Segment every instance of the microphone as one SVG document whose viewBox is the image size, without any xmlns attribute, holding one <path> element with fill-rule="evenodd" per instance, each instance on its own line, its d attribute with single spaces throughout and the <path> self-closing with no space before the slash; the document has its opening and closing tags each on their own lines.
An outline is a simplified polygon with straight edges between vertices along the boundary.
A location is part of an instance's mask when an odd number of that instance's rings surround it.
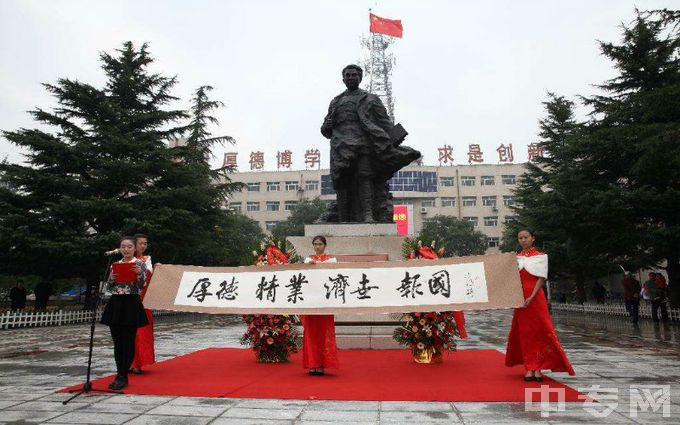
<svg viewBox="0 0 680 425">
<path fill-rule="evenodd" d="M 106 256 L 111 256 L 116 255 L 120 253 L 120 251 L 119 249 L 115 249 L 113 250 L 107 251 L 103 254 Z"/>
</svg>

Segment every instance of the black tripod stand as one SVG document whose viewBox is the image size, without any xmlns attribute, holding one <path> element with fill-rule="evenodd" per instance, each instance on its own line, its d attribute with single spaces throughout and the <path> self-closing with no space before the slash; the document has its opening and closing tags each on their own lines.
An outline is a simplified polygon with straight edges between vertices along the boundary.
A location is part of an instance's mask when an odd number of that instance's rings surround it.
<svg viewBox="0 0 680 425">
<path fill-rule="evenodd" d="M 108 280 L 112 261 L 112 256 L 109 255 L 107 265 L 102 279 L 99 283 L 98 289 L 94 295 L 94 301 L 91 325 L 90 331 L 89 350 L 86 377 L 86 381 L 80 389 L 69 391 L 76 394 L 61 403 L 65 405 L 80 395 L 94 391 L 98 392 L 122 394 L 122 391 L 115 391 L 107 389 L 94 389 L 91 380 L 91 370 L 93 350 L 94 336 L 95 329 L 97 318 L 97 313 L 101 298 L 102 293 L 105 285 Z"/>
</svg>

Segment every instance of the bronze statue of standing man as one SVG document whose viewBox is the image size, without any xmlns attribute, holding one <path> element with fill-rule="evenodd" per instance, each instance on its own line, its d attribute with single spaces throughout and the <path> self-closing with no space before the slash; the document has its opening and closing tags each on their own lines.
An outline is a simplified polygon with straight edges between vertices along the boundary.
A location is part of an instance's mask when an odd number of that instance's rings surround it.
<svg viewBox="0 0 680 425">
<path fill-rule="evenodd" d="M 394 125 L 379 97 L 359 88 L 363 75 L 362 69 L 356 65 L 349 65 L 342 70 L 342 77 L 347 90 L 334 98 L 330 103 L 329 110 L 320 129 L 323 136 L 330 139 L 330 168 L 333 185 L 337 195 L 337 219 L 328 221 L 351 222 L 392 222 L 391 200 L 386 183 L 396 171 L 421 157 L 420 151 L 400 145 L 405 133 L 400 137 L 394 138 Z"/>
</svg>

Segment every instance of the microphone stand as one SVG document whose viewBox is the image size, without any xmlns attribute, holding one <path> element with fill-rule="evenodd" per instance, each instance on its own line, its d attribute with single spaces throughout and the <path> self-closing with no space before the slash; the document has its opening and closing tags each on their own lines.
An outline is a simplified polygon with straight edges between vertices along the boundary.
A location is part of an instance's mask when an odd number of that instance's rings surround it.
<svg viewBox="0 0 680 425">
<path fill-rule="evenodd" d="M 62 402 L 63 406 L 67 404 L 78 396 L 94 391 L 98 392 L 109 393 L 123 394 L 123 391 L 116 391 L 108 389 L 94 389 L 91 380 L 91 371 L 93 351 L 94 336 L 97 319 L 97 312 L 100 304 L 101 296 L 105 285 L 108 280 L 111 268 L 112 256 L 108 256 L 107 265 L 104 272 L 103 278 L 99 283 L 98 289 L 95 294 L 91 325 L 90 331 L 89 350 L 86 377 L 86 381 L 80 389 L 68 391 L 71 393 L 75 393 L 72 397 Z"/>
</svg>

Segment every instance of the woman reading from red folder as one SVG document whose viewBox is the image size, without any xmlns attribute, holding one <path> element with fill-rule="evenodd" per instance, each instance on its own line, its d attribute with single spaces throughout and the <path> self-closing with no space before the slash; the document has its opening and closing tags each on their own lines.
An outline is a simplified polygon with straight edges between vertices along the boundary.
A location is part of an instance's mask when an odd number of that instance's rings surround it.
<svg viewBox="0 0 680 425">
<path fill-rule="evenodd" d="M 542 369 L 549 369 L 555 372 L 568 372 L 571 376 L 575 374 L 556 335 L 550 315 L 548 311 L 546 299 L 542 288 L 547 277 L 548 267 L 548 256 L 533 247 L 535 238 L 532 232 L 525 229 L 518 232 L 518 239 L 521 249 L 517 254 L 517 258 L 525 301 L 523 307 L 515 309 L 507 346 L 505 364 L 509 367 L 520 364 L 524 365 L 526 372 L 524 376 L 524 381 L 543 381 Z"/>
<path fill-rule="evenodd" d="M 300 318 L 304 328 L 303 341 L 303 367 L 309 370 L 309 375 L 316 376 L 323 376 L 325 368 L 338 368 L 338 363 L 337 350 L 335 338 L 335 324 L 333 315 L 302 315 Z M 330 262 L 336 262 L 336 259 L 329 256 L 325 253 L 327 243 L 325 237 L 321 236 L 315 236 L 312 241 L 315 254 L 305 259 L 305 263 L 312 264 Z"/>
<path fill-rule="evenodd" d="M 155 363 L 154 336 L 154 323 L 152 310 L 144 308 L 144 310 L 148 321 L 147 325 L 137 328 L 135 343 L 135 351 L 133 361 L 131 367 L 131 372 L 137 374 L 141 374 L 143 366 L 149 365 Z M 148 246 L 148 236 L 141 234 L 134 235 L 135 245 L 135 258 L 144 262 L 146 266 L 145 279 L 145 286 L 141 292 L 140 296 L 142 303 L 144 300 L 153 269 L 150 255 L 144 255 Z"/>
<path fill-rule="evenodd" d="M 128 385 L 128 373 L 134 356 L 136 329 L 148 323 L 139 294 L 145 284 L 146 264 L 134 257 L 135 249 L 134 239 L 128 236 L 121 238 L 119 248 L 123 258 L 112 266 L 112 271 L 109 277 L 107 289 L 112 295 L 106 306 L 100 322 L 109 326 L 114 345 L 114 354 L 117 372 L 115 380 L 109 385 L 109 389 L 118 390 L 122 389 Z"/>
</svg>

